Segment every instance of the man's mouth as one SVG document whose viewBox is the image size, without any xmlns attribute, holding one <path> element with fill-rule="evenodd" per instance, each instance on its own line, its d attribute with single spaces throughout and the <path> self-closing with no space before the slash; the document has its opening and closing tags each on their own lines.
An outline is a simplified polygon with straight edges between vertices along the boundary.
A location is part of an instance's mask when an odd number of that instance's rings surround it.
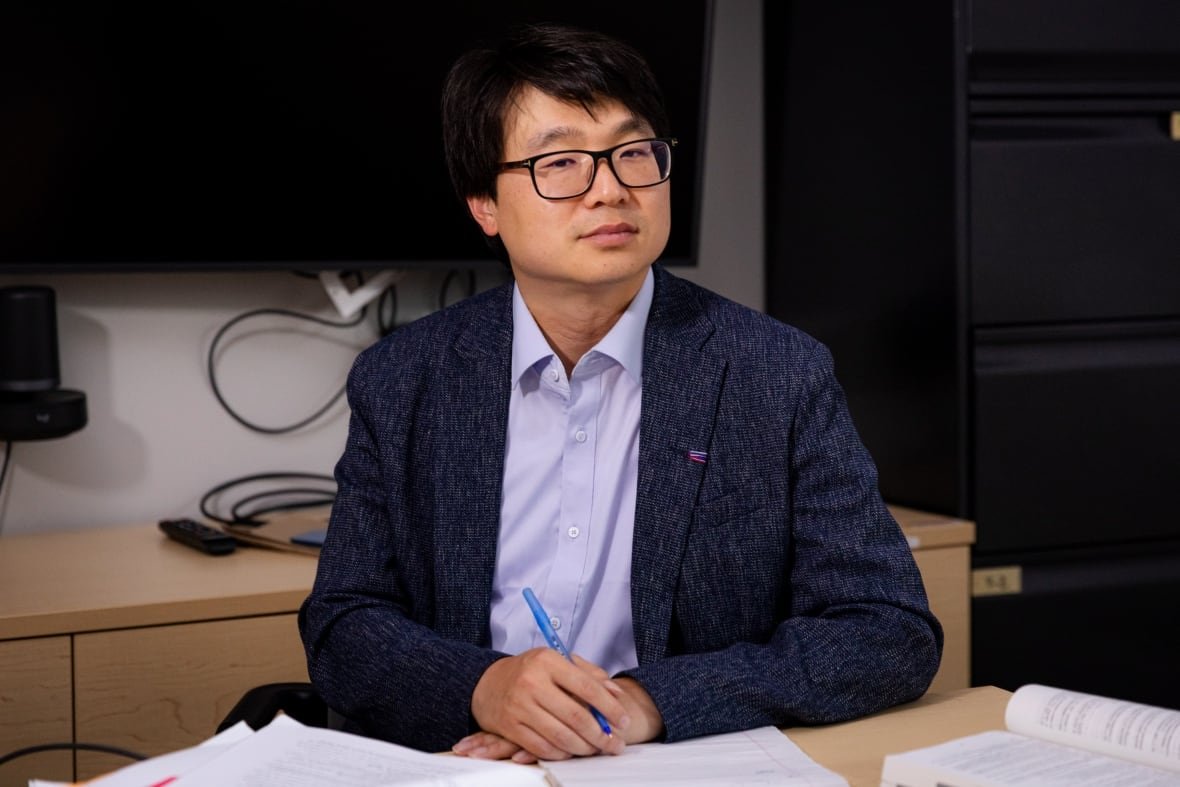
<svg viewBox="0 0 1180 787">
<path fill-rule="evenodd" d="M 636 227 L 627 223 L 615 223 L 602 225 L 581 236 L 585 239 L 591 239 L 602 242 L 606 242 L 626 240 L 635 235 L 638 231 Z"/>
</svg>

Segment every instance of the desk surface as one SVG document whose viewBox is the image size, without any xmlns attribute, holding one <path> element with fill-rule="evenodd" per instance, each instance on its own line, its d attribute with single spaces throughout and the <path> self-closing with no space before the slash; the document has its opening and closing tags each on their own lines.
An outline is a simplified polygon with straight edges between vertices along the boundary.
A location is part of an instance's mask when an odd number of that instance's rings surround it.
<svg viewBox="0 0 1180 787">
<path fill-rule="evenodd" d="M 6 536 L 0 539 L 0 640 L 295 611 L 310 590 L 317 562 L 313 556 L 242 546 L 230 555 L 211 557 L 168 539 L 154 523 L 87 530 Z M 890 506 L 914 550 L 972 543 L 974 536 L 974 523 L 897 506 Z"/>
<path fill-rule="evenodd" d="M 0 640 L 295 611 L 308 593 L 316 571 L 316 558 L 276 550 L 242 547 L 225 556 L 209 556 L 169 539 L 154 524 L 65 532 L 8 536 L 0 540 Z"/>
<path fill-rule="evenodd" d="M 818 763 L 844 776 L 852 787 L 879 787 L 884 755 L 932 745 L 986 730 L 1004 729 L 1004 710 L 1012 692 L 990 686 L 949 692 L 929 693 L 915 702 L 889 709 L 855 721 L 825 726 L 786 729 L 788 736 Z"/>
</svg>

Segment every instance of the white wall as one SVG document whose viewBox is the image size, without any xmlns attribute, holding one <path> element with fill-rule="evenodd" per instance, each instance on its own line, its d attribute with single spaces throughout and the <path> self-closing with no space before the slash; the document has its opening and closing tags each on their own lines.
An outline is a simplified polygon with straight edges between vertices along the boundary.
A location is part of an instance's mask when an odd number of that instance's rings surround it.
<svg viewBox="0 0 1180 787">
<path fill-rule="evenodd" d="M 0 277 L 0 285 L 43 284 L 56 290 L 63 387 L 86 392 L 90 423 L 81 431 L 56 440 L 17 442 L 0 497 L 0 534 L 98 527 L 196 514 L 200 495 L 219 483 L 255 472 L 296 471 L 330 474 L 345 439 L 348 412 L 342 402 L 315 425 L 288 435 L 268 436 L 249 431 L 231 419 L 212 397 L 205 369 L 206 353 L 216 331 L 233 316 L 256 307 L 286 308 L 338 319 L 317 281 L 285 273 L 70 274 Z M 764 307 L 760 3 L 755 0 L 717 0 L 699 267 L 676 272 L 756 309 Z M 218 372 L 225 396 L 247 418 L 273 427 L 294 421 L 316 409 L 339 388 L 354 354 L 376 337 L 372 321 L 349 331 L 322 330 L 282 319 L 260 318 L 240 325 L 223 345 Z M 421 316 L 436 305 L 443 274 L 416 270 L 399 286 L 400 316 Z M 499 282 L 498 272 L 481 273 L 480 288 Z"/>
</svg>

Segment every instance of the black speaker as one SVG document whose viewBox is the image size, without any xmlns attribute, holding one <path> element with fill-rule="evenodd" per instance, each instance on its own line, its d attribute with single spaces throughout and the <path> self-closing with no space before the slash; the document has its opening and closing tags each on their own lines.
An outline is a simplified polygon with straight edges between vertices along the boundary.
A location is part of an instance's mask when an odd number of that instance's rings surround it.
<svg viewBox="0 0 1180 787">
<path fill-rule="evenodd" d="M 0 287 L 0 441 L 38 440 L 60 437 L 81 429 L 87 423 L 86 396 L 80 391 L 59 389 L 60 379 L 54 290 L 43 286 Z"/>
</svg>

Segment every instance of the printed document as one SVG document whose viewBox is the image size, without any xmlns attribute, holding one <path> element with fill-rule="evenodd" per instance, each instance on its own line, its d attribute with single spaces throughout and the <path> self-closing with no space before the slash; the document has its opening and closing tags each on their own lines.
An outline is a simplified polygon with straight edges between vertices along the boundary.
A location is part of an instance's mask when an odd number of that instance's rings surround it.
<svg viewBox="0 0 1180 787">
<path fill-rule="evenodd" d="M 729 787 L 756 787 L 766 785 L 793 785 L 799 787 L 847 787 L 847 783 L 841 776 L 820 766 L 777 728 L 770 726 L 747 731 L 702 737 L 669 744 L 653 743 L 630 745 L 619 755 L 542 762 L 543 767 L 553 775 L 553 781 L 563 787 L 650 787 L 654 785 L 725 785 Z"/>
</svg>

